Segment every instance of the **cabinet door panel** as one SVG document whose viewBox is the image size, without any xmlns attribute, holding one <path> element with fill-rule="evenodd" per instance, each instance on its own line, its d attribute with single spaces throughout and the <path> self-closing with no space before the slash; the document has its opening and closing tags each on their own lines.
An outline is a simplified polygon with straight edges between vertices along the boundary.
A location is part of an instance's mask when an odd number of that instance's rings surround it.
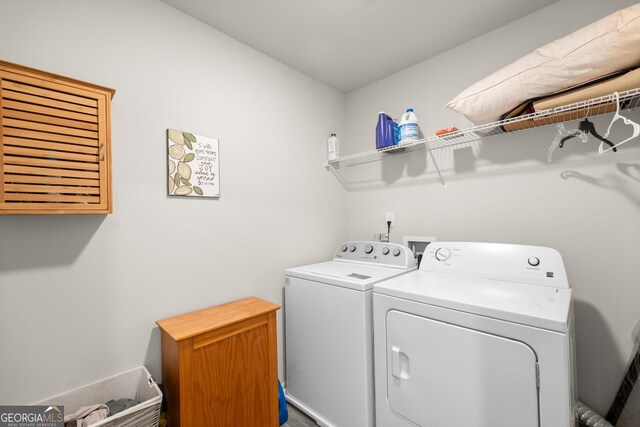
<svg viewBox="0 0 640 427">
<path fill-rule="evenodd" d="M 270 404 L 272 397 L 276 390 L 276 385 L 271 383 L 269 361 L 269 340 L 267 324 L 262 323 L 255 327 L 195 349 L 193 353 L 193 412 L 195 425 L 201 426 L 222 427 L 230 426 L 239 427 L 269 426 Z"/>
<path fill-rule="evenodd" d="M 0 139 L 0 213 L 106 213 L 111 211 L 110 193 L 109 96 L 102 91 L 65 82 L 45 73 L 41 76 L 35 71 L 29 71 L 0 64 Z"/>
</svg>

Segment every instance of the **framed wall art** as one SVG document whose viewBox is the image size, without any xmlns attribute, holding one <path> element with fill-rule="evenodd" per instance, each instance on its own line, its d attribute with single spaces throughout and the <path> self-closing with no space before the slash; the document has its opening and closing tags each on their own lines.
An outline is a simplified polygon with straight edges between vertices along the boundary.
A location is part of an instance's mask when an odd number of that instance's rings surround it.
<svg viewBox="0 0 640 427">
<path fill-rule="evenodd" d="M 219 154 L 219 140 L 194 134 L 190 132 L 168 129 L 167 133 L 168 155 L 168 195 L 176 196 L 220 198 Z"/>
</svg>

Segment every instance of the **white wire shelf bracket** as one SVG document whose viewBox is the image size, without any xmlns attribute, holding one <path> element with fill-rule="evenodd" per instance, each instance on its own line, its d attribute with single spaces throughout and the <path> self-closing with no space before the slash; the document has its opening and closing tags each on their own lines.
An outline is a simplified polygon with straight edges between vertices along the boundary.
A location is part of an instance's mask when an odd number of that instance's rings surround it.
<svg viewBox="0 0 640 427">
<path fill-rule="evenodd" d="M 419 140 L 388 147 L 378 150 L 373 150 L 340 156 L 337 160 L 327 162 L 326 165 L 332 167 L 345 183 L 351 182 L 349 170 L 357 166 L 380 162 L 386 159 L 400 157 L 427 150 L 435 151 L 440 149 L 454 147 L 499 135 L 509 134 L 529 129 L 611 113 L 616 110 L 616 98 L 614 94 L 595 98 L 499 121 L 471 127 L 440 136 L 430 136 Z M 619 93 L 620 110 L 630 110 L 640 107 L 640 88 L 630 90 Z M 436 168 L 435 159 L 431 156 Z"/>
</svg>

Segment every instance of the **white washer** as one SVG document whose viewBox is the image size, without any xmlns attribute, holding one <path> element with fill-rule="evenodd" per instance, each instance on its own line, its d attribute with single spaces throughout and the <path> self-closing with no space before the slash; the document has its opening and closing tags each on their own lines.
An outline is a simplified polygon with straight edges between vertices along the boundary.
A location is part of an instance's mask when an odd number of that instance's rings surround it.
<svg viewBox="0 0 640 427">
<path fill-rule="evenodd" d="M 560 253 L 548 248 L 502 244 L 438 242 L 428 246 L 419 270 L 374 286 L 374 332 L 376 423 L 382 427 L 461 427 L 567 427 L 575 425 L 573 410 L 575 383 L 573 348 L 573 318 L 571 292 Z"/>
<path fill-rule="evenodd" d="M 285 339 L 286 395 L 288 400 L 312 417 L 322 426 L 351 427 L 370 427 L 374 426 L 373 375 L 372 291 L 374 284 L 416 269 L 413 252 L 403 246 L 389 243 L 352 241 L 339 246 L 332 261 L 285 270 Z"/>
</svg>

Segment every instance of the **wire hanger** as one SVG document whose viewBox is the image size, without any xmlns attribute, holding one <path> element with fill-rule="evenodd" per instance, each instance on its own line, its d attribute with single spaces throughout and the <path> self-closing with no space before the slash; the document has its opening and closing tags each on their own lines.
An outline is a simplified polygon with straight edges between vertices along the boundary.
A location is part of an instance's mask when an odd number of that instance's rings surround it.
<svg viewBox="0 0 640 427">
<path fill-rule="evenodd" d="M 619 114 L 620 110 L 620 101 L 618 92 L 614 92 L 615 99 L 616 103 L 616 111 L 604 137 L 605 139 L 600 145 L 598 151 L 601 154 L 606 152 L 610 150 L 617 151 L 616 148 L 625 143 L 639 136 L 640 134 L 640 125 L 630 119 Z M 617 120 L 623 120 L 625 125 L 631 125 L 633 128 L 633 132 L 632 136 L 623 141 L 616 144 L 612 144 L 611 148 L 604 149 L 603 144 L 606 140 L 609 135 L 613 125 Z"/>
</svg>

